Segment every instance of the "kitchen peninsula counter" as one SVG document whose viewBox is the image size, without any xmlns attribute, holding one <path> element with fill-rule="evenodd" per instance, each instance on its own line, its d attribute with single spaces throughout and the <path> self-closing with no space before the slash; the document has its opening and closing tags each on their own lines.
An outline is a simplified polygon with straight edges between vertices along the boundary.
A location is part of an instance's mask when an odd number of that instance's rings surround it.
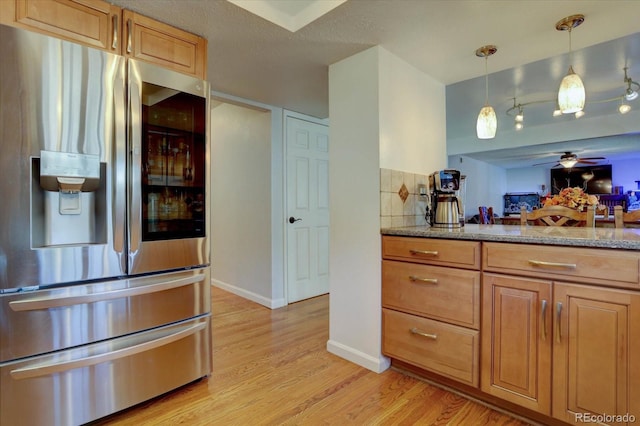
<svg viewBox="0 0 640 426">
<path fill-rule="evenodd" d="M 640 358 L 640 229 L 586 228 L 539 226 L 467 224 L 460 229 L 441 229 L 424 226 L 381 228 L 382 261 L 381 280 L 382 352 L 396 368 L 408 371 L 543 424 L 580 424 L 576 412 L 640 416 L 640 364 L 630 361 Z"/>
<path fill-rule="evenodd" d="M 466 224 L 463 228 L 453 229 L 442 229 L 423 226 L 384 228 L 380 230 L 382 235 L 461 240 L 534 244 L 619 249 L 632 250 L 640 250 L 640 229 L 590 228 L 570 227 L 529 226 L 523 227 L 516 225 L 488 225 Z"/>
</svg>

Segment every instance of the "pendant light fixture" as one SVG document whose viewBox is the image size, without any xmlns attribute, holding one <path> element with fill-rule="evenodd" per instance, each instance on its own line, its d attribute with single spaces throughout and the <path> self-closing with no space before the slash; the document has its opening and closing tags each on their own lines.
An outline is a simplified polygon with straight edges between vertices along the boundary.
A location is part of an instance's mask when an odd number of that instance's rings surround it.
<svg viewBox="0 0 640 426">
<path fill-rule="evenodd" d="M 494 109 L 488 104 L 488 74 L 487 67 L 488 57 L 496 53 L 497 51 L 497 47 L 493 45 L 486 45 L 476 50 L 476 56 L 480 57 L 485 59 L 485 104 L 478 115 L 476 128 L 477 132 L 477 137 L 480 139 L 491 139 L 495 137 L 497 126 L 497 118 Z"/>
<path fill-rule="evenodd" d="M 572 65 L 571 30 L 584 22 L 584 15 L 578 14 L 564 18 L 556 23 L 556 29 L 560 31 L 568 31 L 569 35 L 569 67 L 567 75 L 562 80 L 558 93 L 558 104 L 562 114 L 575 113 L 583 110 L 585 103 L 585 90 L 584 85 L 579 75 L 574 72 Z"/>
</svg>

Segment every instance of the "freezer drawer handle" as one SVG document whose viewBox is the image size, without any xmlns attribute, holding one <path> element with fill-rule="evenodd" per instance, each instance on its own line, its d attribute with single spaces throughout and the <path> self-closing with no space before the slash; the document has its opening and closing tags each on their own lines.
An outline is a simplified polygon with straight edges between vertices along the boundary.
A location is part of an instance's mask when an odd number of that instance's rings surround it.
<svg viewBox="0 0 640 426">
<path fill-rule="evenodd" d="M 202 274 L 173 280 L 153 285 L 134 287 L 91 294 L 74 296 L 70 296 L 43 298 L 11 301 L 9 304 L 12 310 L 17 312 L 24 311 L 40 310 L 73 305 L 90 303 L 121 298 L 150 294 L 180 287 L 203 281 L 206 275 Z"/>
<path fill-rule="evenodd" d="M 114 360 L 123 358 L 147 351 L 166 345 L 194 334 L 204 329 L 208 323 L 201 322 L 167 336 L 162 337 L 154 340 L 129 347 L 103 354 L 86 357 L 80 359 L 16 369 L 11 371 L 10 374 L 16 380 L 26 379 L 44 376 L 67 371 L 69 370 L 87 367 Z"/>
</svg>

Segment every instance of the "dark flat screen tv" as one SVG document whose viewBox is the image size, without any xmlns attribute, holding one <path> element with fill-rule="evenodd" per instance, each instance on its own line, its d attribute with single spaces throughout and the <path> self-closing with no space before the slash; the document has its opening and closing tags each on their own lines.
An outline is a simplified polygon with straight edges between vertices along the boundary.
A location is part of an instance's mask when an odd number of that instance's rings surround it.
<svg viewBox="0 0 640 426">
<path fill-rule="evenodd" d="M 612 194 L 612 165 L 600 165 L 595 166 L 564 168 L 557 168 L 551 169 L 551 193 L 555 195 L 559 193 L 563 188 L 572 187 L 579 187 L 589 194 Z"/>
</svg>

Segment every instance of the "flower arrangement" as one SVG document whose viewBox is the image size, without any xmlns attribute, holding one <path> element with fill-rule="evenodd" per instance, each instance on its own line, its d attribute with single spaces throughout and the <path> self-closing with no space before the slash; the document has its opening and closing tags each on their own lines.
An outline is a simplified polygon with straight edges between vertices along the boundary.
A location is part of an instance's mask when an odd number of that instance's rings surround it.
<svg viewBox="0 0 640 426">
<path fill-rule="evenodd" d="M 559 194 L 553 196 L 545 201 L 544 206 L 560 205 L 579 210 L 581 210 L 585 207 L 591 205 L 599 205 L 599 198 L 595 195 L 590 195 L 584 192 L 582 188 L 576 187 L 573 188 L 569 187 L 561 190 Z"/>
</svg>

